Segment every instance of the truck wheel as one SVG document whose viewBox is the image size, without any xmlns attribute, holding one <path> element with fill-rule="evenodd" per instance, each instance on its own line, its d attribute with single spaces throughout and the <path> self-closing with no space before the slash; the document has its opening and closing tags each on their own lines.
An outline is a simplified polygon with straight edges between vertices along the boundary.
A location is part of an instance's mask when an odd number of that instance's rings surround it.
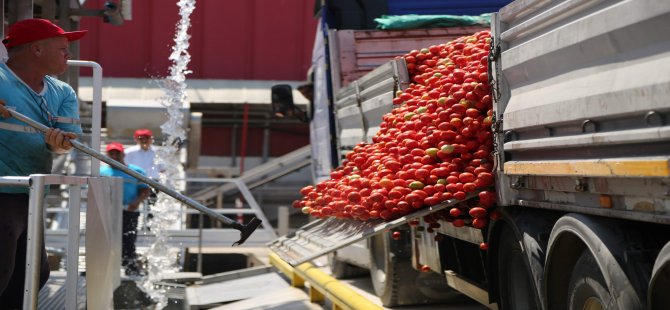
<svg viewBox="0 0 670 310">
<path fill-rule="evenodd" d="M 595 310 L 608 309 L 608 306 L 615 304 L 609 293 L 605 280 L 595 259 L 587 249 L 581 255 L 576 262 L 570 278 L 568 293 L 568 303 L 569 309 L 574 309 Z"/>
<path fill-rule="evenodd" d="M 360 276 L 368 272 L 367 270 L 353 265 L 346 262 L 342 261 L 337 258 L 337 252 L 328 254 L 328 261 L 330 269 L 332 276 L 338 279 L 346 279 L 355 277 Z"/>
<path fill-rule="evenodd" d="M 670 289 L 670 242 L 668 242 L 661 250 L 658 255 L 653 268 L 651 281 L 649 287 L 648 299 L 649 309 L 653 310 L 670 309 Z"/>
<path fill-rule="evenodd" d="M 447 286 L 445 277 L 433 272 L 419 272 L 412 267 L 410 234 L 406 233 L 401 240 L 392 240 L 388 234 L 380 234 L 369 239 L 370 259 L 370 275 L 374 290 L 384 306 L 389 307 L 409 305 L 452 301 L 458 299 L 461 295 Z"/>
<path fill-rule="evenodd" d="M 526 263 L 527 259 L 522 248 L 513 231 L 508 228 L 504 228 L 499 241 L 498 270 L 499 304 L 502 310 L 511 309 L 541 309 L 533 292 L 536 291 L 532 281 L 533 281 Z"/>
</svg>

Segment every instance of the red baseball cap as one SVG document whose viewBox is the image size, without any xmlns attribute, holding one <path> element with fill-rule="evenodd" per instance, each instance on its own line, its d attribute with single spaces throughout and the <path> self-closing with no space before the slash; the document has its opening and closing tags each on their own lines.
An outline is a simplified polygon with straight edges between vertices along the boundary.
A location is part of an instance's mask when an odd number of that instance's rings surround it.
<svg viewBox="0 0 670 310">
<path fill-rule="evenodd" d="M 148 136 L 153 137 L 153 134 L 151 130 L 147 129 L 137 129 L 134 133 L 134 137 L 137 138 L 141 136 Z"/>
<path fill-rule="evenodd" d="M 106 147 L 106 152 L 109 152 L 113 150 L 124 152 L 124 148 L 123 145 L 117 142 L 110 142 Z"/>
<path fill-rule="evenodd" d="M 67 32 L 47 19 L 35 19 L 27 19 L 17 22 L 8 28 L 7 36 L 2 41 L 6 48 L 10 48 L 32 42 L 54 37 L 65 36 L 70 42 L 81 39 L 87 32 L 87 30 Z"/>
</svg>

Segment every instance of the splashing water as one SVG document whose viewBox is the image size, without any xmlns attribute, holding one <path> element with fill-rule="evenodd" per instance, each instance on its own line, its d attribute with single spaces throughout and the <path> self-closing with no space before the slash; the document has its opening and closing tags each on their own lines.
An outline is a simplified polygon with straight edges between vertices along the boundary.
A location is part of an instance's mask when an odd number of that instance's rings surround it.
<svg viewBox="0 0 670 310">
<path fill-rule="evenodd" d="M 183 127 L 183 116 L 181 110 L 186 99 L 186 75 L 192 72 L 186 68 L 191 59 L 188 51 L 190 35 L 187 33 L 190 26 L 190 16 L 195 8 L 195 0 L 181 0 L 177 3 L 181 18 L 177 25 L 172 52 L 169 58 L 172 62 L 170 69 L 170 76 L 163 80 L 161 87 L 166 95 L 159 100 L 167 109 L 168 121 L 161 125 L 161 129 L 166 139 L 162 146 L 157 152 L 156 160 L 158 165 L 162 165 L 167 169 L 161 176 L 161 182 L 168 187 L 177 190 L 184 188 L 183 181 L 175 181 L 183 178 L 184 173 L 178 155 L 179 143 L 185 139 L 185 131 Z M 157 202 L 151 209 L 154 217 L 149 224 L 151 230 L 156 236 L 155 240 L 146 253 L 148 275 L 140 283 L 145 292 L 157 303 L 156 309 L 162 309 L 167 305 L 167 299 L 165 289 L 155 286 L 156 282 L 161 280 L 161 275 L 179 271 L 177 264 L 177 253 L 171 251 L 168 242 L 168 229 L 179 225 L 180 217 L 180 204 L 164 193 L 160 193 Z"/>
</svg>

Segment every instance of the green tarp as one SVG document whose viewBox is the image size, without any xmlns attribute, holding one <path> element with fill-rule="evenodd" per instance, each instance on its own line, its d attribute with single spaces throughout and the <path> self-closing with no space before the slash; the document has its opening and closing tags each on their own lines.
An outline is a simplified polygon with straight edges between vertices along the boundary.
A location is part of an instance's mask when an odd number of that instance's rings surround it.
<svg viewBox="0 0 670 310">
<path fill-rule="evenodd" d="M 408 29 L 431 28 L 451 27 L 460 26 L 468 26 L 479 25 L 488 26 L 490 23 L 491 14 L 488 13 L 477 16 L 459 15 L 418 15 L 414 14 L 404 15 L 397 15 L 389 16 L 387 14 L 373 20 L 377 23 L 377 29 L 388 30 L 401 30 Z"/>
</svg>

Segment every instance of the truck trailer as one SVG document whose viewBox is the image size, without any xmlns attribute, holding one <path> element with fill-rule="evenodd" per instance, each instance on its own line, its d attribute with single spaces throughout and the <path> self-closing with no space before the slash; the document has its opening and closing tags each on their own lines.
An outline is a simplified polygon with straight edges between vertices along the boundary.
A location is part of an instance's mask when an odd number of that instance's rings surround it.
<svg viewBox="0 0 670 310">
<path fill-rule="evenodd" d="M 458 202 L 449 200 L 388 221 L 382 220 L 357 221 L 331 218 L 317 220 L 269 244 L 274 253 L 293 266 L 329 254 L 333 275 L 343 277 L 368 269 L 376 293 L 385 306 L 450 301 L 464 294 L 493 309 L 670 309 L 670 114 L 670 12 L 670 2 L 657 0 L 581 1 L 516 0 L 492 15 L 488 75 L 493 101 L 494 173 L 499 217 L 480 229 L 469 226 L 457 227 L 445 220 L 432 230 L 424 217 L 451 207 Z M 315 70 L 315 111 L 332 111 L 332 117 L 312 117 L 313 130 L 332 128 L 335 154 L 322 157 L 323 161 L 332 160 L 335 165 L 360 142 L 370 143 L 384 114 L 393 109 L 393 98 L 411 83 L 405 59 L 393 59 L 329 95 L 329 88 L 343 80 Z M 332 51 L 321 59 L 330 68 L 337 68 L 339 60 Z M 327 147 L 313 142 L 315 157 Z M 315 172 L 315 177 L 327 178 L 327 174 Z M 320 107 L 318 98 L 331 104 Z M 314 165 L 325 171 L 326 164 Z"/>
</svg>

